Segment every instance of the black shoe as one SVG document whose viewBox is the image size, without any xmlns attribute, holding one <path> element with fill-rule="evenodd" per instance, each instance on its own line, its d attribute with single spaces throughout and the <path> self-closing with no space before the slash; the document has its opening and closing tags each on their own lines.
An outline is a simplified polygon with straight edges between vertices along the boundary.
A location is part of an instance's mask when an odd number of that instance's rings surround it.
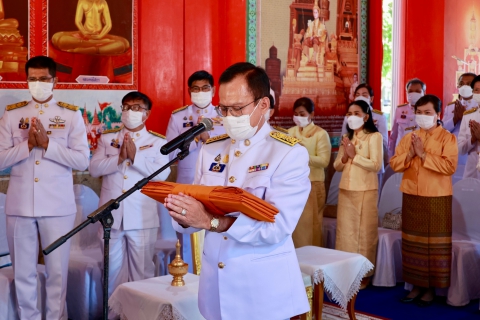
<svg viewBox="0 0 480 320">
<path fill-rule="evenodd" d="M 405 303 L 412 303 L 416 301 L 422 296 L 424 292 L 422 291 L 420 291 L 417 296 L 410 298 L 412 297 L 408 297 L 408 295 L 401 299 L 400 298 L 400 302 Z"/>
<path fill-rule="evenodd" d="M 417 306 L 422 307 L 426 307 L 430 306 L 433 302 L 433 299 L 429 301 L 421 300 L 423 299 L 418 299 L 416 302 Z"/>
</svg>

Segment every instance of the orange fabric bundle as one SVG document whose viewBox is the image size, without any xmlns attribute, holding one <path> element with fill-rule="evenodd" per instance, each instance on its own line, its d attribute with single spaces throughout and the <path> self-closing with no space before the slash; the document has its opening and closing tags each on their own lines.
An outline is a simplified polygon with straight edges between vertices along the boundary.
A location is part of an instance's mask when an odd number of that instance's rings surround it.
<svg viewBox="0 0 480 320">
<path fill-rule="evenodd" d="M 232 187 L 190 185 L 167 182 L 161 182 L 150 182 L 142 188 L 141 192 L 159 202 L 164 203 L 168 194 L 177 194 L 182 193 L 190 196 L 203 203 L 207 211 L 215 215 L 224 215 L 233 212 L 241 212 L 249 217 L 260 221 L 275 222 L 274 216 L 280 211 L 270 204 L 240 188 Z"/>
</svg>

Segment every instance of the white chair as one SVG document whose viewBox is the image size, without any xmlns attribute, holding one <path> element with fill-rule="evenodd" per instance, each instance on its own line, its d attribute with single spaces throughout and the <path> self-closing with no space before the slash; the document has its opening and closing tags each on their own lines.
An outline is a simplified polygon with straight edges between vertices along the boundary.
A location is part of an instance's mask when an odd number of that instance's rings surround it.
<svg viewBox="0 0 480 320">
<path fill-rule="evenodd" d="M 397 282 L 403 281 L 402 268 L 401 239 L 401 230 L 394 230 L 378 227 L 378 242 L 375 272 L 371 283 L 376 286 L 384 286 L 388 287 L 395 286 Z M 379 219 L 379 227 L 381 225 L 384 215 L 394 209 L 402 207 L 402 192 L 398 189 L 403 177 L 403 173 L 395 173 L 386 181 L 380 197 L 378 213 Z"/>
<path fill-rule="evenodd" d="M 382 180 L 382 184 L 379 188 L 379 196 L 380 196 L 384 186 L 386 182 L 391 176 L 395 174 L 395 171 L 389 166 L 391 165 L 387 165 L 385 168 L 385 172 L 384 172 Z"/>
<path fill-rule="evenodd" d="M 165 208 L 163 204 L 159 203 L 157 205 L 160 223 L 160 226 L 157 240 L 155 246 L 155 253 L 153 259 L 155 266 L 155 276 L 162 276 L 168 274 L 168 264 L 174 259 L 176 250 L 175 245 L 177 240 L 177 236 L 175 231 L 173 228 L 170 216 L 167 209 Z"/>
<path fill-rule="evenodd" d="M 462 306 L 468 304 L 471 300 L 480 298 L 480 217 L 479 213 L 480 203 L 480 180 L 471 178 L 467 178 L 456 183 L 453 188 L 452 219 L 453 224 L 452 229 L 452 255 L 451 284 L 447 296 L 447 303 L 454 306 Z"/>
<path fill-rule="evenodd" d="M 335 249 L 337 219 L 323 216 L 323 231 L 322 233 L 323 237 L 323 246 L 331 249 Z M 338 202 L 339 188 L 342 172 L 335 172 L 332 178 L 327 197 L 326 204 L 327 205 L 337 206 Z"/>
<path fill-rule="evenodd" d="M 459 181 L 463 179 L 463 177 L 465 169 L 465 165 L 461 164 L 459 164 L 457 165 L 457 169 L 455 172 L 452 176 L 452 184 L 454 185 Z"/>
<path fill-rule="evenodd" d="M 100 245 L 100 241 L 97 234 L 98 230 L 101 226 L 99 222 L 89 225 L 72 237 L 68 274 L 67 293 L 67 303 L 69 318 L 76 319 L 92 319 L 101 318 L 102 314 L 102 298 L 103 290 L 102 284 L 103 256 Z M 98 208 L 99 198 L 97 194 L 91 189 L 84 185 L 76 184 L 74 187 L 75 199 L 77 207 L 77 212 L 75 222 L 75 226 L 86 220 L 88 215 Z"/>
</svg>

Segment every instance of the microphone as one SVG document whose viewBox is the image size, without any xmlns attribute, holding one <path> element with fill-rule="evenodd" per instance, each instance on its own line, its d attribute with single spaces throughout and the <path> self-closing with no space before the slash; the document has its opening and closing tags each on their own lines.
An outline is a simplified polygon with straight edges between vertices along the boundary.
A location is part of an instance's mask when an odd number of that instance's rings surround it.
<svg viewBox="0 0 480 320">
<path fill-rule="evenodd" d="M 206 131 L 210 131 L 213 126 L 213 121 L 209 118 L 203 118 L 199 124 L 195 126 L 184 132 L 178 136 L 161 147 L 160 151 L 163 155 L 167 155 L 176 149 L 181 147 L 192 142 L 196 136 Z"/>
</svg>

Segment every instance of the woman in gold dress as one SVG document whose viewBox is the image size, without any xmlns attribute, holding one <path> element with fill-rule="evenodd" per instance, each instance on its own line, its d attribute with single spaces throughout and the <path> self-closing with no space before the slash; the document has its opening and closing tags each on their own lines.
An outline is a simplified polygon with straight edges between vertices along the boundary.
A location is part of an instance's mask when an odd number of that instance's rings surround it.
<svg viewBox="0 0 480 320">
<path fill-rule="evenodd" d="M 306 97 L 295 100 L 293 109 L 294 113 L 294 121 L 296 125 L 288 130 L 290 135 L 302 141 L 299 142 L 309 151 L 309 163 L 310 171 L 311 191 L 304 210 L 300 218 L 292 237 L 296 248 L 309 245 L 321 246 L 322 234 L 323 206 L 324 207 L 326 195 L 324 182 L 325 176 L 324 172 L 330 161 L 331 153 L 331 145 L 328 133 L 323 129 L 313 123 L 314 110 L 315 106 L 312 100 Z"/>
<path fill-rule="evenodd" d="M 364 100 L 356 100 L 349 105 L 347 115 L 347 133 L 342 138 L 340 149 L 334 164 L 334 168 L 342 173 L 339 189 L 339 193 L 337 213 L 336 250 L 362 254 L 374 265 L 376 260 L 376 251 L 378 240 L 378 211 L 377 207 L 378 193 L 378 172 L 381 168 L 383 159 L 383 139 L 374 124 L 370 107 Z M 367 286 L 374 271 L 372 270 L 365 276 L 361 289 Z"/>
</svg>

